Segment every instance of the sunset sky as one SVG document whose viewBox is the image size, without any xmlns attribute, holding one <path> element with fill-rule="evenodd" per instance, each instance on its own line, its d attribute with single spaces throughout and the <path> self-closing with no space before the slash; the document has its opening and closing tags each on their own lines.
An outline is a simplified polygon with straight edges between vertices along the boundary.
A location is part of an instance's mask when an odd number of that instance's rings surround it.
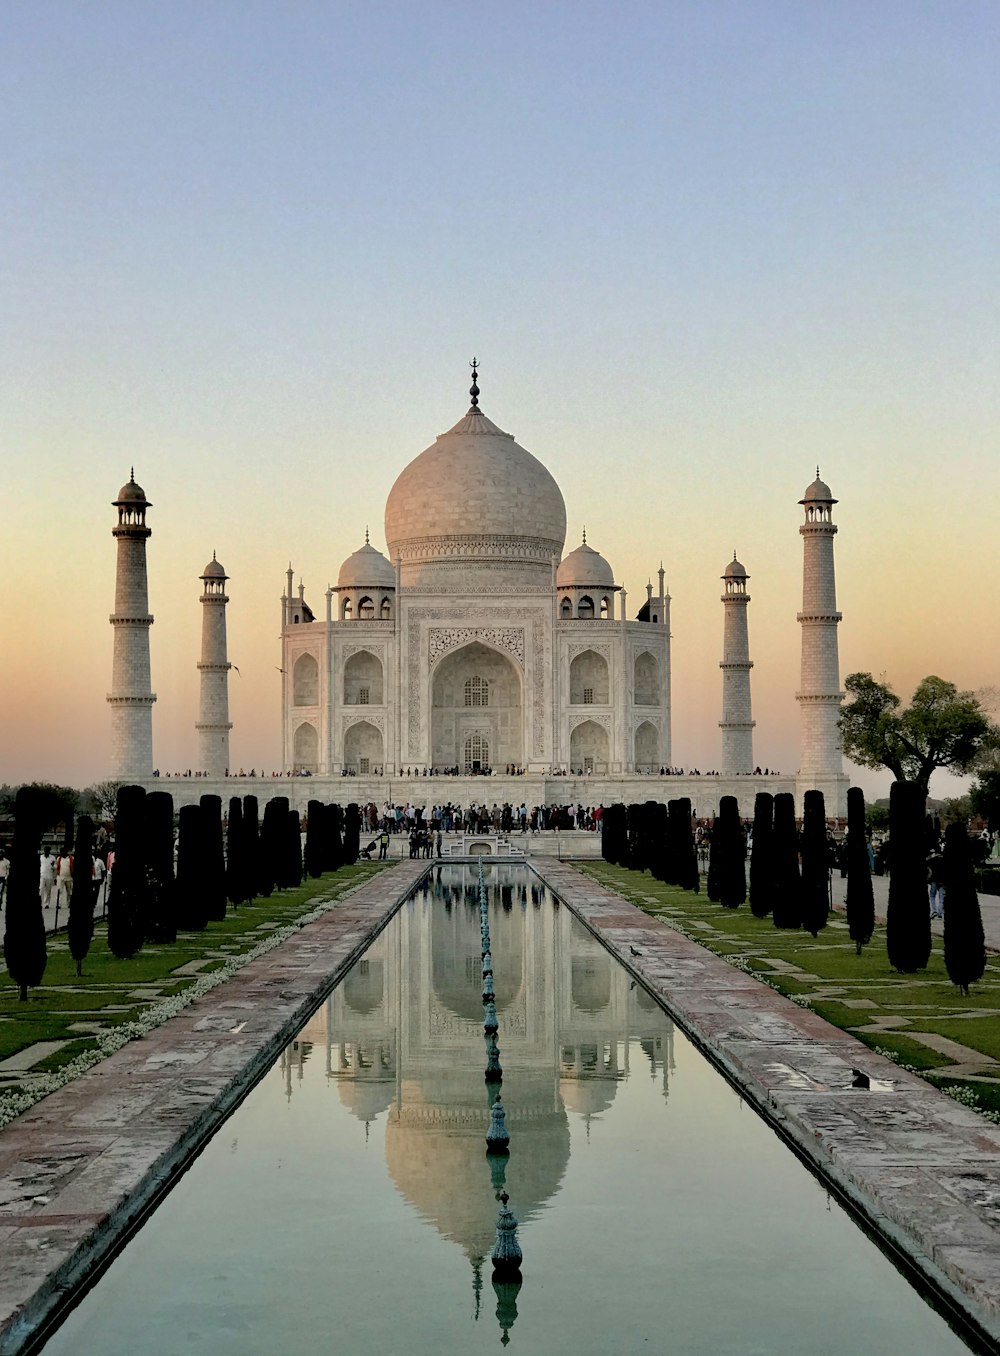
<svg viewBox="0 0 1000 1356">
<path fill-rule="evenodd" d="M 674 761 L 709 769 L 720 761 L 721 575 L 735 548 L 748 570 L 756 759 L 788 773 L 796 770 L 802 492 L 819 469 L 834 491 L 842 673 L 870 669 L 906 695 L 929 672 L 974 689 L 998 682 L 1000 610 L 992 596 L 1000 534 L 1000 192 L 1000 10 L 994 0 L 632 3 L 227 3 L 8 0 L 0 14 L 2 146 L 0 385 L 2 626 L 0 783 L 45 778 L 80 786 L 106 775 L 115 557 L 112 501 L 132 466 L 149 499 L 155 762 L 166 771 L 195 763 L 200 573 L 215 549 L 228 572 L 233 766 L 280 764 L 279 599 L 290 559 L 317 614 L 344 558 L 370 534 L 382 550 L 384 501 L 401 468 L 465 412 L 472 354 L 481 360 L 481 408 L 549 467 L 565 494 L 571 550 L 584 527 L 638 607 L 662 557 L 673 599 Z M 866 773 L 861 784 L 884 793 L 890 777 Z"/>
</svg>

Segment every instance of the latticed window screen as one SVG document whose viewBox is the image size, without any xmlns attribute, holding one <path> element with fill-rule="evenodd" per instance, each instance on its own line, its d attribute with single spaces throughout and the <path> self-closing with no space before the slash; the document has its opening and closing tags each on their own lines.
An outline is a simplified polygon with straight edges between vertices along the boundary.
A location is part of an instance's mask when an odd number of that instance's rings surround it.
<svg viewBox="0 0 1000 1356">
<path fill-rule="evenodd" d="M 589 756 L 584 758 L 583 763 L 583 769 L 585 773 L 594 773 L 594 758 Z"/>
<path fill-rule="evenodd" d="M 465 741 L 465 772 L 471 772 L 477 763 L 481 767 L 487 765 L 489 758 L 489 748 L 487 738 L 477 733 L 468 737 Z"/>
<path fill-rule="evenodd" d="M 464 687 L 464 703 L 466 707 L 484 707 L 489 705 L 489 688 L 488 681 L 480 676 L 476 675 L 466 680 Z"/>
<path fill-rule="evenodd" d="M 370 688 L 367 686 L 363 686 L 358 688 L 358 704 L 365 705 L 369 704 L 370 700 Z"/>
<path fill-rule="evenodd" d="M 585 687 L 583 690 L 583 704 L 594 704 L 594 687 Z"/>
<path fill-rule="evenodd" d="M 370 759 L 366 757 L 359 757 L 359 773 L 362 775 L 368 775 L 370 772 Z"/>
</svg>

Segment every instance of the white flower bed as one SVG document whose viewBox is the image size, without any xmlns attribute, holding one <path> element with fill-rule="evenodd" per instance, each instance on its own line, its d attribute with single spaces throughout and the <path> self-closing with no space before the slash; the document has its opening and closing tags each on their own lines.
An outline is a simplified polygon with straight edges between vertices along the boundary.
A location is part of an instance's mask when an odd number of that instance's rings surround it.
<svg viewBox="0 0 1000 1356">
<path fill-rule="evenodd" d="M 340 892 L 333 901 L 328 899 L 291 923 L 284 924 L 243 953 L 227 958 L 218 969 L 198 977 L 180 993 L 161 999 L 143 1011 L 139 1017 L 102 1032 L 95 1037 L 97 1047 L 83 1051 L 59 1069 L 33 1078 L 33 1086 L 27 1090 L 0 1092 L 0 1129 L 41 1099 L 77 1078 L 109 1055 L 175 1016 L 191 1003 L 215 987 L 225 982 L 244 966 L 278 946 L 305 925 L 323 916 L 333 904 L 342 902 L 372 878 L 367 876 Z"/>
</svg>

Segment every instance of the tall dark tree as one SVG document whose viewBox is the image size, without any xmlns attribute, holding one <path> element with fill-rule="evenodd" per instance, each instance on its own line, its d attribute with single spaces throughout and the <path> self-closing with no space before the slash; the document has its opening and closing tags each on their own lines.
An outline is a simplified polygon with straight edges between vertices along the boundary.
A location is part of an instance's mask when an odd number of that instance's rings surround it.
<svg viewBox="0 0 1000 1356">
<path fill-rule="evenodd" d="M 324 855 L 323 844 L 325 823 L 323 805 L 318 799 L 310 799 L 307 805 L 305 856 L 305 870 L 307 875 L 316 879 L 323 873 L 324 867 L 323 859 Z"/>
<path fill-rule="evenodd" d="M 736 796 L 726 795 L 720 799 L 718 876 L 719 902 L 726 908 L 737 908 L 746 900 L 746 849 L 745 838 Z"/>
<path fill-rule="evenodd" d="M 243 803 L 239 796 L 230 797 L 226 833 L 226 893 L 235 910 L 247 899 L 247 885 L 246 838 L 243 821 Z"/>
<path fill-rule="evenodd" d="M 774 803 L 774 831 L 773 842 L 774 864 L 774 881 L 772 919 L 776 927 L 789 929 L 800 928 L 802 920 L 801 882 L 799 868 L 799 849 L 793 793 L 775 794 Z"/>
<path fill-rule="evenodd" d="M 342 841 L 343 823 L 343 810 L 338 804 L 327 804 L 323 809 L 324 829 L 323 845 L 324 857 L 324 870 L 328 872 L 336 871 L 343 863 L 343 845 Z"/>
<path fill-rule="evenodd" d="M 821 791 L 813 789 L 805 792 L 803 799 L 803 825 L 801 843 L 802 921 L 802 927 L 815 937 L 827 926 L 829 907 L 829 876 L 830 856 L 827 835 L 824 797 Z"/>
<path fill-rule="evenodd" d="M 676 801 L 676 834 L 678 865 L 676 883 L 682 888 L 696 893 L 700 893 L 700 871 L 694 837 L 691 802 L 689 798 L 683 797 Z"/>
<path fill-rule="evenodd" d="M 298 811 L 289 809 L 286 813 L 283 829 L 283 836 L 279 881 L 279 885 L 281 889 L 295 888 L 301 884 L 303 876 L 303 858 L 300 819 Z"/>
<path fill-rule="evenodd" d="M 666 882 L 668 878 L 670 855 L 670 834 L 667 805 L 657 802 L 648 802 L 650 819 L 649 823 L 650 831 L 649 870 L 655 879 Z"/>
<path fill-rule="evenodd" d="M 352 865 L 357 862 L 360 851 L 360 833 L 361 829 L 359 808 L 357 804 L 352 802 L 347 805 L 344 819 L 343 842 L 343 860 L 345 865 Z"/>
<path fill-rule="evenodd" d="M 259 860 L 260 870 L 258 894 L 268 898 L 276 886 L 280 886 L 279 874 L 284 830 L 289 803 L 287 797 L 277 795 L 265 804 L 261 827 Z"/>
<path fill-rule="evenodd" d="M 967 831 L 961 823 L 951 823 L 945 830 L 944 856 L 945 900 L 944 935 L 944 960 L 949 977 L 967 996 L 970 984 L 981 979 L 985 971 L 986 959 L 984 930 L 976 886 L 973 856 Z"/>
<path fill-rule="evenodd" d="M 859 787 L 850 787 L 847 793 L 847 868 L 846 911 L 850 937 L 855 943 L 858 956 L 874 934 L 875 919 L 874 900 L 866 828 L 866 810 L 863 790 Z"/>
<path fill-rule="evenodd" d="M 610 864 L 624 867 L 628 866 L 627 818 L 625 805 L 620 802 L 607 806 L 604 812 L 602 827 L 602 854 Z"/>
<path fill-rule="evenodd" d="M 40 893 L 39 855 L 45 822 L 41 798 L 29 787 L 21 787 L 16 794 L 14 809 L 15 825 L 7 886 L 4 956 L 9 976 L 18 985 L 20 1001 L 27 1001 L 27 989 L 41 983 L 47 963 L 46 932 Z"/>
<path fill-rule="evenodd" d="M 208 925 L 206 897 L 202 887 L 203 839 L 204 819 L 199 805 L 184 805 L 179 812 L 179 826 L 177 868 L 175 892 L 177 927 L 182 930 L 201 931 Z"/>
<path fill-rule="evenodd" d="M 258 893 L 260 874 L 260 843 L 259 810 L 257 796 L 248 795 L 243 798 L 242 816 L 244 840 L 243 856 L 244 870 L 244 899 L 252 903 Z"/>
<path fill-rule="evenodd" d="M 137 785 L 123 785 L 118 792 L 115 822 L 115 855 L 107 907 L 107 939 L 109 948 L 118 959 L 130 959 L 141 949 L 146 935 L 150 891 L 147 878 L 145 831 L 145 789 Z"/>
<path fill-rule="evenodd" d="M 172 796 L 166 790 L 147 793 L 144 806 L 149 899 L 147 923 L 147 940 L 168 943 L 175 941 L 177 929 L 174 860 L 174 809 Z"/>
<path fill-rule="evenodd" d="M 763 791 L 756 794 L 755 799 L 749 874 L 749 901 L 751 912 L 757 917 L 763 919 L 771 912 L 773 901 L 774 869 L 773 836 L 774 796 L 769 792 Z"/>
<path fill-rule="evenodd" d="M 662 859 L 658 867 L 662 872 L 662 878 L 667 884 L 679 885 L 680 869 L 680 835 L 676 800 L 670 799 L 666 805 L 666 817 L 663 830 L 663 844 Z"/>
<path fill-rule="evenodd" d="M 709 834 L 709 849 L 708 866 L 706 882 L 706 893 L 710 902 L 717 903 L 721 902 L 720 885 L 720 824 L 719 817 L 714 817 Z"/>
<path fill-rule="evenodd" d="M 203 822 L 202 850 L 203 854 L 203 887 L 208 921 L 224 921 L 227 910 L 226 877 L 221 796 L 206 793 L 200 797 L 200 806 Z"/>
<path fill-rule="evenodd" d="M 76 838 L 73 854 L 73 888 L 69 907 L 68 940 L 70 952 L 76 964 L 76 972 L 78 976 L 82 975 L 82 964 L 88 953 L 94 932 L 94 910 L 98 885 L 94 879 L 94 828 L 92 818 L 83 814 L 77 821 Z"/>
<path fill-rule="evenodd" d="M 926 967 L 931 954 L 932 940 L 927 883 L 925 831 L 924 827 L 926 794 L 922 785 L 911 782 L 895 781 L 890 787 L 889 884 L 886 931 L 888 957 L 891 965 L 900 972 L 911 973 Z"/>
</svg>

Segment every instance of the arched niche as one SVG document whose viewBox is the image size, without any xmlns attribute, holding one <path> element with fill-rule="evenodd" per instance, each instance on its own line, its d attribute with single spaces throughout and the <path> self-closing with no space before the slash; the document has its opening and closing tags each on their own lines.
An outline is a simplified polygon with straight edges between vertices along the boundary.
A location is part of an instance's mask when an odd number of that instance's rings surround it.
<svg viewBox="0 0 1000 1356">
<path fill-rule="evenodd" d="M 344 666 L 343 688 L 344 692 L 343 700 L 345 705 L 381 705 L 384 701 L 384 685 L 383 666 L 379 658 L 369 651 L 359 651 L 349 657 Z"/>
<path fill-rule="evenodd" d="M 637 770 L 646 771 L 651 771 L 660 765 L 659 746 L 659 736 L 656 728 L 650 721 L 643 721 L 636 729 L 634 739 L 634 760 Z"/>
<path fill-rule="evenodd" d="M 343 763 L 363 776 L 372 773 L 384 764 L 384 743 L 382 733 L 374 725 L 367 721 L 359 721 L 348 728 L 345 733 Z"/>
<path fill-rule="evenodd" d="M 636 705 L 659 705 L 660 697 L 660 680 L 659 665 L 655 657 L 647 651 L 640 654 L 635 658 L 633 696 Z"/>
<path fill-rule="evenodd" d="M 431 742 L 431 764 L 437 768 L 464 767 L 467 741 L 477 735 L 489 750 L 489 764 L 494 768 L 523 762 L 523 706 L 521 673 L 514 662 L 504 654 L 478 642 L 473 642 L 452 652 L 438 663 L 432 675 Z"/>
<path fill-rule="evenodd" d="M 317 730 L 311 723 L 305 722 L 296 728 L 293 739 L 293 765 L 295 770 L 315 772 L 318 766 L 318 759 L 319 743 Z"/>
<path fill-rule="evenodd" d="M 607 661 L 594 650 L 586 650 L 574 657 L 570 666 L 570 704 L 603 705 L 609 703 L 609 673 Z"/>
<path fill-rule="evenodd" d="M 560 604 L 560 617 L 563 619 L 571 619 L 573 614 L 572 602 L 569 597 L 563 597 Z"/>
<path fill-rule="evenodd" d="M 588 595 L 582 595 L 579 600 L 577 616 L 581 619 L 593 619 L 595 615 L 595 605 L 592 597 Z"/>
<path fill-rule="evenodd" d="M 358 616 L 359 620 L 370 620 L 375 618 L 375 603 L 371 596 L 366 595 L 359 598 L 358 609 Z"/>
<path fill-rule="evenodd" d="M 299 656 L 294 662 L 292 674 L 293 706 L 316 706 L 319 701 L 319 668 L 315 656 L 307 653 Z"/>
<path fill-rule="evenodd" d="M 595 721 L 584 721 L 572 729 L 570 740 L 570 761 L 572 769 L 587 772 L 597 772 L 606 771 L 609 755 L 608 749 L 609 743 L 607 731 Z"/>
</svg>

